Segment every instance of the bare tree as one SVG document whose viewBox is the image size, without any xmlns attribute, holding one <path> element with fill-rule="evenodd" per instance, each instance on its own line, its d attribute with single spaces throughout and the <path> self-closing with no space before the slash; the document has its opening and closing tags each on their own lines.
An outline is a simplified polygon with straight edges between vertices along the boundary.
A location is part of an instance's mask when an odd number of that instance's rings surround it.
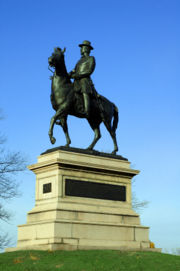
<svg viewBox="0 0 180 271">
<path fill-rule="evenodd" d="M 11 219 L 11 215 L 4 207 L 5 202 L 14 198 L 20 195 L 19 191 L 18 190 L 18 183 L 16 178 L 15 177 L 16 174 L 25 170 L 26 168 L 25 158 L 23 156 L 20 152 L 11 152 L 7 150 L 6 145 L 6 139 L 2 134 L 0 131 L 0 221 L 4 221 L 7 222 Z M 0 249 L 1 249 L 5 247 L 9 244 L 10 240 L 10 239 L 7 233 L 3 235 L 0 230 Z M 2 120 L 2 114 L 0 114 L 0 120 Z"/>
<path fill-rule="evenodd" d="M 148 207 L 149 203 L 149 201 L 143 200 L 142 201 L 138 199 L 135 193 L 136 192 L 132 192 L 132 207 L 135 211 L 139 212 L 143 209 Z"/>
<path fill-rule="evenodd" d="M 136 194 L 133 190 L 133 185 L 134 187 L 135 180 L 132 180 L 132 206 L 133 210 L 139 212 L 143 210 L 141 209 L 147 208 L 149 204 L 149 201 L 145 200 L 139 200 L 136 195 Z"/>
</svg>

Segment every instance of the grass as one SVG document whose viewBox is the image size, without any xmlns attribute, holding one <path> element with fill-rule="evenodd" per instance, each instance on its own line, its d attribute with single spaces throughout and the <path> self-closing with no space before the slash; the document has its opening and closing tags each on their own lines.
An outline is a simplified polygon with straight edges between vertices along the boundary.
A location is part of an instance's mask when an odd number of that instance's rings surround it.
<svg viewBox="0 0 180 271">
<path fill-rule="evenodd" d="M 0 254 L 0 271 L 53 271 L 57 270 L 64 271 L 176 271 L 180 271 L 180 256 L 177 256 L 155 252 L 124 252 L 108 250 L 94 250 L 90 251 L 53 251 L 55 252 L 47 251 L 21 251 L 5 253 Z"/>
</svg>

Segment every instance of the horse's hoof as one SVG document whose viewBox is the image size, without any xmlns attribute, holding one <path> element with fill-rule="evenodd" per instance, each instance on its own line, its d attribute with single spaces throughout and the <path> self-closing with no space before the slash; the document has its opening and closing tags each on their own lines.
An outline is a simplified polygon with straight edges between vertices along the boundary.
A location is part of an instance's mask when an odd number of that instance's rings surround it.
<svg viewBox="0 0 180 271">
<path fill-rule="evenodd" d="M 52 144 L 55 144 L 56 140 L 54 137 L 51 137 L 50 139 Z"/>
<path fill-rule="evenodd" d="M 91 153 L 93 153 L 94 150 L 92 149 L 94 148 L 89 146 L 89 147 L 85 149 Z"/>
<path fill-rule="evenodd" d="M 70 144 L 65 144 L 64 147 L 69 147 Z"/>
<path fill-rule="evenodd" d="M 112 154 L 116 155 L 117 150 L 116 150 L 112 151 L 111 155 Z"/>
</svg>

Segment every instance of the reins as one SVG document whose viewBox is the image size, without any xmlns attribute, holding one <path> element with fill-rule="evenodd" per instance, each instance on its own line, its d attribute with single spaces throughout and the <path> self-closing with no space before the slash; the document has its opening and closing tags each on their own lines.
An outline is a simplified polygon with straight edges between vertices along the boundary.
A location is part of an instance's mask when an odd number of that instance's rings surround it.
<svg viewBox="0 0 180 271">
<path fill-rule="evenodd" d="M 54 75 L 54 71 L 51 70 L 49 65 L 48 64 L 48 68 Z"/>
</svg>

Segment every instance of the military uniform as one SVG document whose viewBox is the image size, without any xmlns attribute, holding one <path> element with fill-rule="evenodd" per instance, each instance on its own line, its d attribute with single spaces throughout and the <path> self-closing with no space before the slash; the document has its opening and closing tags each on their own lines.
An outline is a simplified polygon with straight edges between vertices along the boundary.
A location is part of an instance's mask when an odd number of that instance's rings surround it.
<svg viewBox="0 0 180 271">
<path fill-rule="evenodd" d="M 95 58 L 92 56 L 83 56 L 78 62 L 75 67 L 74 81 L 74 90 L 77 91 L 81 91 L 82 93 L 93 94 L 94 88 L 94 86 L 90 76 L 93 72 L 95 68 Z"/>
</svg>

